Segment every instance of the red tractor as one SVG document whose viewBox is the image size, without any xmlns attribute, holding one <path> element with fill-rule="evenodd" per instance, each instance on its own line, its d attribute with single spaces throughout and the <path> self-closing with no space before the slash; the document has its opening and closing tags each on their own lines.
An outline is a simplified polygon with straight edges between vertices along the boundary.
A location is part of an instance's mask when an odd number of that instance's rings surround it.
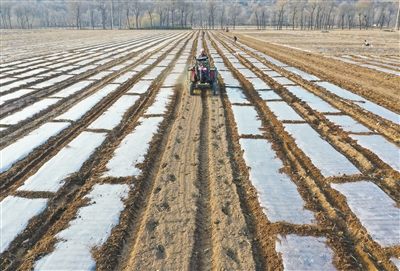
<svg viewBox="0 0 400 271">
<path fill-rule="evenodd" d="M 214 95 L 216 95 L 217 85 L 217 76 L 218 72 L 216 67 L 209 67 L 208 61 L 201 61 L 196 58 L 196 62 L 194 66 L 188 67 L 188 77 L 190 81 L 189 88 L 189 92 L 192 96 L 195 89 L 212 89 Z"/>
</svg>

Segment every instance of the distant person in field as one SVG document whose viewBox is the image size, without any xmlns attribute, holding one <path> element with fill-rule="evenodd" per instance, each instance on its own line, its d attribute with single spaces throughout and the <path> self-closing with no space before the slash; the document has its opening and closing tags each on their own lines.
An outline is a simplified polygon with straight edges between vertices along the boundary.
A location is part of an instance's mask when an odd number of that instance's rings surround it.
<svg viewBox="0 0 400 271">
<path fill-rule="evenodd" d="M 200 73 L 201 78 L 208 78 L 208 56 L 206 54 L 204 49 L 203 48 L 200 50 L 200 54 L 197 58 L 197 60 L 199 64 L 201 71 L 201 75 Z"/>
<path fill-rule="evenodd" d="M 364 45 L 365 46 L 370 46 L 370 44 L 368 40 L 365 40 Z"/>
<path fill-rule="evenodd" d="M 202 31 L 202 36 L 204 39 L 205 33 L 205 31 Z"/>
<path fill-rule="evenodd" d="M 236 43 L 237 39 L 237 37 L 235 35 L 233 38 L 235 43 Z"/>
</svg>

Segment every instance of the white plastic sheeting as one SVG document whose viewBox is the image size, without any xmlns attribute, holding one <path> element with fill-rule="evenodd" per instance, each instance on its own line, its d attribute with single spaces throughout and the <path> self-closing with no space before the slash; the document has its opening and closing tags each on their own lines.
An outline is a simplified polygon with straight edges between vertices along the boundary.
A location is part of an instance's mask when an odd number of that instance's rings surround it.
<svg viewBox="0 0 400 271">
<path fill-rule="evenodd" d="M 43 88 L 51 86 L 56 84 L 57 83 L 64 81 L 72 77 L 72 75 L 61 75 L 57 77 L 56 77 L 38 84 L 37 84 L 31 87 L 34 88 Z"/>
<path fill-rule="evenodd" d="M 305 203 L 298 192 L 296 184 L 285 174 L 279 172 L 283 165 L 282 161 L 277 158 L 275 152 L 273 151 L 271 143 L 264 139 L 242 139 L 238 140 L 244 152 L 243 155 L 250 172 L 250 179 L 252 183 L 257 190 L 260 204 L 263 208 L 266 215 L 271 222 L 277 222 L 284 221 L 296 224 L 314 224 L 314 217 L 312 212 L 303 208 Z"/>
<path fill-rule="evenodd" d="M 106 166 L 109 169 L 103 175 L 103 177 L 109 177 L 107 176 L 118 177 L 137 176 L 142 172 L 136 165 L 143 162 L 149 146 L 149 144 L 152 139 L 153 135 L 157 133 L 159 123 L 164 119 L 161 117 L 152 117 L 150 118 L 140 118 L 141 124 L 136 127 L 134 131 L 123 139 L 119 147 L 115 151 L 114 155 L 108 162 Z"/>
<path fill-rule="evenodd" d="M 88 205 L 79 209 L 75 219 L 70 222 L 69 227 L 58 233 L 56 237 L 59 241 L 56 243 L 54 251 L 35 262 L 34 267 L 35 270 L 95 270 L 96 264 L 92 255 L 92 250 L 103 245 L 110 235 L 112 230 L 119 222 L 121 212 L 124 208 L 123 200 L 128 197 L 129 185 L 97 184 L 93 189 L 85 198 L 90 199 Z"/>
<path fill-rule="evenodd" d="M 86 81 L 81 81 L 66 88 L 50 96 L 53 97 L 59 97 L 64 98 L 69 96 L 75 93 L 80 91 L 84 88 L 93 83 L 93 81 L 92 81 L 84 80 Z"/>
<path fill-rule="evenodd" d="M 296 85 L 296 83 L 290 80 L 285 77 L 273 77 L 273 80 L 282 85 Z"/>
<path fill-rule="evenodd" d="M 232 103 L 249 104 L 251 103 L 246 99 L 246 97 L 243 92 L 240 88 L 231 88 L 227 87 L 226 89 L 226 93 L 230 102 Z"/>
<path fill-rule="evenodd" d="M 252 84 L 254 89 L 257 90 L 267 90 L 271 88 L 264 82 L 264 81 L 259 78 L 248 78 L 248 81 Z"/>
<path fill-rule="evenodd" d="M 142 81 L 138 81 L 127 93 L 132 94 L 141 94 L 146 93 L 150 86 L 152 82 L 150 81 L 146 81 L 140 80 Z"/>
<path fill-rule="evenodd" d="M 370 150 L 374 153 L 383 161 L 389 165 L 395 170 L 400 171 L 400 148 L 394 144 L 386 140 L 383 136 L 379 135 L 349 135 L 354 139 L 356 139 L 359 145 Z"/>
<path fill-rule="evenodd" d="M 29 78 L 21 80 L 19 80 L 10 84 L 5 85 L 0 87 L 0 93 L 8 91 L 14 88 L 23 86 L 23 85 L 31 83 L 36 81 L 39 80 L 37 77 L 32 77 L 34 78 Z"/>
<path fill-rule="evenodd" d="M 35 90 L 31 89 L 23 89 L 16 91 L 6 95 L 1 95 L 0 98 L 0 104 L 2 104 L 7 101 L 14 99 L 19 98 Z"/>
<path fill-rule="evenodd" d="M 262 99 L 266 101 L 269 100 L 282 100 L 282 98 L 277 94 L 273 91 L 271 90 L 267 90 L 263 91 L 258 91 L 258 93 L 261 98 Z"/>
<path fill-rule="evenodd" d="M 298 236 L 293 234 L 289 234 L 284 237 L 277 235 L 280 241 L 276 241 L 276 250 L 282 254 L 284 269 L 286 271 L 292 270 L 293 271 L 302 271 L 309 270 L 311 271 L 322 270 L 326 271 L 331 270 L 337 270 L 332 263 L 334 254 L 332 250 L 326 245 L 326 238 L 324 237 Z"/>
<path fill-rule="evenodd" d="M 88 80 L 100 80 L 105 77 L 111 74 L 113 72 L 111 71 L 103 71 L 89 78 Z"/>
<path fill-rule="evenodd" d="M 161 74 L 163 70 L 167 68 L 165 67 L 155 67 L 155 68 L 151 70 L 148 74 L 143 77 L 142 80 L 154 80 Z"/>
<path fill-rule="evenodd" d="M 124 114 L 128 108 L 134 105 L 139 98 L 139 96 L 127 95 L 123 95 L 109 108 L 87 128 L 92 129 L 104 129 L 111 130 L 120 123 Z"/>
<path fill-rule="evenodd" d="M 81 74 L 90 70 L 94 69 L 98 67 L 97 65 L 90 65 L 86 66 L 76 70 L 70 72 L 70 74 L 77 75 L 77 74 Z M 81 65 L 82 65 L 84 64 L 78 63 L 76 64 Z M 93 60 L 87 60 L 90 62 Z"/>
<path fill-rule="evenodd" d="M 1 221 L 0 226 L 0 231 L 1 235 L 0 242 L 0 254 L 9 247 L 10 243 L 14 240 L 17 235 L 23 232 L 28 224 L 29 220 L 34 216 L 40 214 L 45 208 L 47 204 L 47 199 L 37 198 L 39 199 L 30 199 L 12 196 L 7 196 L 0 204 Z"/>
<path fill-rule="evenodd" d="M 31 117 L 59 101 L 59 99 L 53 98 L 48 98 L 39 101 L 31 105 L 26 107 L 20 111 L 19 111 L 0 120 L 0 124 L 8 125 L 12 125 L 16 124 L 21 121 Z"/>
<path fill-rule="evenodd" d="M 314 164 L 321 172 L 324 177 L 335 176 L 339 176 L 343 174 L 349 175 L 356 174 L 360 174 L 359 170 L 344 156 L 336 150 L 326 141 L 322 139 L 318 133 L 307 124 L 284 124 L 285 130 L 293 136 L 297 145 L 311 160 Z"/>
<path fill-rule="evenodd" d="M 171 101 L 171 97 L 173 96 L 174 92 L 172 88 L 160 88 L 159 92 L 158 92 L 152 105 L 147 109 L 145 113 L 146 115 L 153 114 L 162 114 L 166 113 L 167 107 L 167 106 Z"/>
<path fill-rule="evenodd" d="M 258 115 L 254 107 L 250 106 L 237 106 L 233 105 L 232 108 L 237 126 L 239 135 L 262 135 L 262 131 L 261 133 L 260 129 L 262 126 L 261 120 L 258 119 Z"/>
<path fill-rule="evenodd" d="M 387 109 L 383 107 L 373 103 L 365 99 L 360 96 L 332 84 L 325 82 L 315 82 L 319 85 L 325 88 L 329 91 L 343 98 L 350 100 L 355 101 L 357 105 L 381 117 L 391 121 L 397 124 L 400 124 L 400 115 Z"/>
<path fill-rule="evenodd" d="M 219 73 L 220 75 L 223 79 L 226 87 L 241 87 L 240 83 L 233 77 L 230 71 L 223 71 L 219 70 Z"/>
<path fill-rule="evenodd" d="M 392 257 L 391 260 L 400 271 L 400 259 L 399 259 Z"/>
<path fill-rule="evenodd" d="M 331 184 L 332 188 L 336 189 L 341 193 L 346 196 L 348 205 L 358 218 L 371 236 L 373 240 L 384 246 L 391 246 L 400 245 L 400 233 L 399 229 L 400 217 L 400 209 L 396 207 L 396 202 L 393 200 L 377 186 L 371 182 L 361 181 L 360 182 L 337 184 Z"/>
<path fill-rule="evenodd" d="M 1 159 L 1 166 L 0 173 L 9 170 L 13 164 L 22 159 L 26 157 L 36 147 L 41 145 L 47 141 L 50 137 L 56 135 L 70 125 L 70 123 L 46 123 L 22 138 L 11 144 L 0 151 Z"/>
<path fill-rule="evenodd" d="M 326 115 L 326 118 L 330 121 L 339 126 L 345 131 L 346 131 L 354 133 L 367 132 L 373 132 L 367 128 L 350 117 L 346 115 Z"/>
<path fill-rule="evenodd" d="M 305 102 L 313 109 L 320 112 L 325 113 L 337 113 L 341 111 L 339 110 L 334 108 L 329 104 L 317 96 L 309 92 L 303 88 L 299 86 L 287 86 L 287 89 L 297 97 Z"/>
<path fill-rule="evenodd" d="M 282 101 L 278 101 L 274 102 L 266 102 L 266 104 L 274 114 L 275 115 L 276 115 L 278 120 L 285 121 L 304 121 L 304 119 L 299 115 L 295 112 L 293 108 L 289 106 L 286 102 Z"/>
<path fill-rule="evenodd" d="M 377 104 L 371 102 L 367 100 L 363 100 L 362 102 L 354 102 L 358 105 L 366 110 L 371 112 L 383 118 L 391 121 L 396 124 L 400 125 L 400 115 L 385 108 Z"/>
<path fill-rule="evenodd" d="M 109 94 L 115 90 L 116 90 L 119 85 L 120 84 L 110 84 L 88 97 L 78 103 L 63 114 L 55 118 L 55 120 L 68 120 L 75 121 L 79 119 L 87 112 L 105 97 Z"/>
<path fill-rule="evenodd" d="M 122 84 L 126 82 L 134 76 L 137 72 L 135 71 L 130 71 L 128 72 L 127 72 L 119 77 L 115 80 L 114 79 L 113 83 Z"/>
<path fill-rule="evenodd" d="M 284 69 L 291 72 L 296 74 L 298 75 L 305 80 L 312 81 L 316 81 L 320 80 L 319 78 L 313 75 L 311 75 L 307 73 L 293 67 L 285 67 Z"/>
<path fill-rule="evenodd" d="M 28 178 L 22 186 L 18 188 L 18 190 L 29 191 L 38 191 L 57 192 L 64 184 L 64 179 L 73 173 L 79 171 L 82 165 L 90 156 L 99 145 L 104 141 L 106 134 L 102 133 L 97 133 L 83 132 L 41 167 L 35 174 Z"/>
</svg>

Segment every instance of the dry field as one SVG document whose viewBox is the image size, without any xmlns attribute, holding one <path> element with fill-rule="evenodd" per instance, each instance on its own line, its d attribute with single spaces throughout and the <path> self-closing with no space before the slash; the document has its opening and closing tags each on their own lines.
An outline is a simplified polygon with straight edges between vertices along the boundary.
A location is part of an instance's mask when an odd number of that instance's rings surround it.
<svg viewBox="0 0 400 271">
<path fill-rule="evenodd" d="M 0 123 L 1 143 L 0 199 L 1 209 L 0 270 L 309 270 L 399 270 L 400 263 L 400 58 L 398 33 L 379 31 L 331 31 L 327 33 L 306 31 L 253 31 L 243 29 L 233 32 L 207 31 L 203 39 L 199 31 L 146 31 L 2 30 Z M 219 69 L 217 96 L 204 89 L 189 96 L 186 70 L 201 47 L 205 48 L 213 65 Z M 361 46 L 366 38 L 373 46 Z M 238 36 L 238 43 L 233 43 L 233 35 Z"/>
</svg>

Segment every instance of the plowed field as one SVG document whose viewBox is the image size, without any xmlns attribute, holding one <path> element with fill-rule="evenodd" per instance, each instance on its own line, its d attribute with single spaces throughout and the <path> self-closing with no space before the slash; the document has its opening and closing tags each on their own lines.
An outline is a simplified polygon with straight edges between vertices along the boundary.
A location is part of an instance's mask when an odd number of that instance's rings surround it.
<svg viewBox="0 0 400 271">
<path fill-rule="evenodd" d="M 372 31 L 367 33 L 372 46 L 364 47 L 361 32 L 240 31 L 234 32 L 206 31 L 204 38 L 199 31 L 145 31 L 5 30 L 2 34 L 1 77 L 0 145 L 1 153 L 0 189 L 1 215 L 0 270 L 323 270 L 398 270 L 400 265 L 400 58 L 397 33 Z M 217 94 L 207 89 L 196 89 L 190 96 L 187 69 L 202 47 L 210 57 L 210 64 L 218 69 Z"/>
</svg>

